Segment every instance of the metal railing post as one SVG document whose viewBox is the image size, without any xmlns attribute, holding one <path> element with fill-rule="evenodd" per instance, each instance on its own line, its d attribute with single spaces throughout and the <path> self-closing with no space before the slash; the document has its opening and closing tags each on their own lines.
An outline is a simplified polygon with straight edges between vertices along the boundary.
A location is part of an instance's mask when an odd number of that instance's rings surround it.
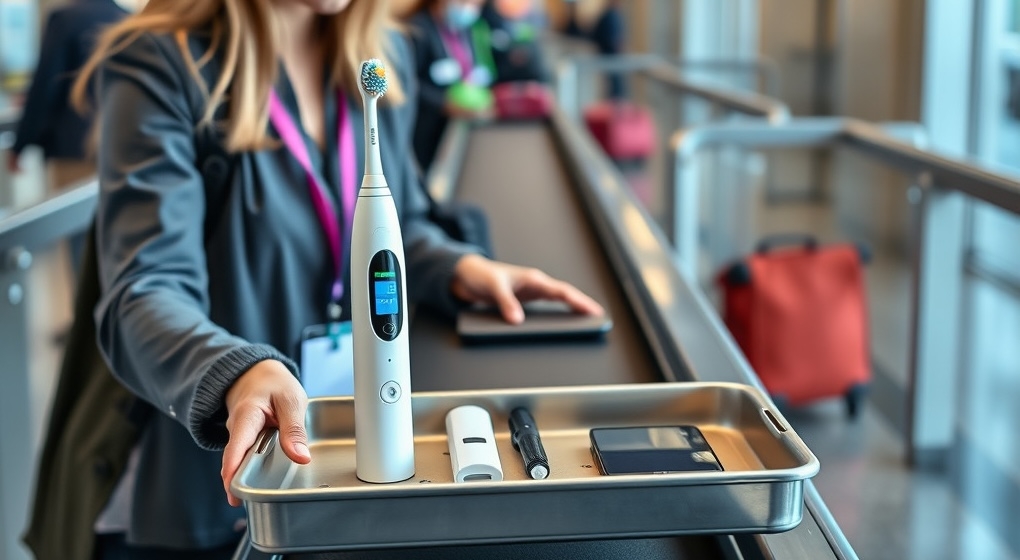
<svg viewBox="0 0 1020 560">
<path fill-rule="evenodd" d="M 0 358 L 3 364 L 2 373 L 3 389 L 0 393 L 0 540 L 0 550 L 4 551 L 3 557 L 8 560 L 29 560 L 30 556 L 20 540 L 27 523 L 33 467 L 35 461 L 28 422 L 31 417 L 31 403 L 28 350 L 28 315 L 26 302 L 27 278 L 31 262 L 31 253 L 17 246 L 0 255 Z"/>
<path fill-rule="evenodd" d="M 916 239 L 918 245 L 913 258 L 913 297 L 909 369 L 908 434 L 908 460 L 912 465 L 925 468 L 943 466 L 955 436 L 956 400 L 959 363 L 966 225 L 964 196 L 960 193 L 932 187 L 930 178 L 923 176 L 921 187 L 922 194 Z"/>
</svg>

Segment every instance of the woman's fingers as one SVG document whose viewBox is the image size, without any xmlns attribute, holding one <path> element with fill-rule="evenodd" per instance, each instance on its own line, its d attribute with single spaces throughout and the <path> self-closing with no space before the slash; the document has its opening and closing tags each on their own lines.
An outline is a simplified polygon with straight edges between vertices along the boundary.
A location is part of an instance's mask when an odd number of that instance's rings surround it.
<svg viewBox="0 0 1020 560">
<path fill-rule="evenodd" d="M 457 264 L 452 288 L 455 296 L 470 302 L 491 302 L 497 306 L 505 320 L 513 324 L 519 324 L 525 319 L 521 302 L 540 299 L 562 301 L 576 312 L 594 315 L 604 314 L 603 308 L 594 300 L 570 284 L 553 278 L 538 269 L 521 267 L 489 260 L 476 255 L 467 255 Z"/>
<path fill-rule="evenodd" d="M 569 283 L 553 278 L 535 269 L 530 269 L 522 273 L 515 284 L 515 292 L 517 297 L 524 301 L 537 300 L 554 300 L 564 302 L 574 311 L 591 315 L 604 315 L 604 309 L 593 299 Z"/>
<path fill-rule="evenodd" d="M 312 459 L 307 445 L 307 436 L 305 428 L 305 417 L 307 406 L 307 398 L 302 394 L 285 393 L 274 396 L 273 406 L 277 421 L 281 446 L 286 455 L 293 461 L 300 464 L 306 464 Z"/>
<path fill-rule="evenodd" d="M 229 414 L 227 425 L 229 439 L 223 453 L 221 476 L 229 503 L 235 507 L 240 505 L 240 500 L 231 494 L 230 485 L 246 453 L 254 444 L 259 434 L 266 425 L 266 413 L 256 405 L 247 403 L 239 406 Z"/>
<path fill-rule="evenodd" d="M 506 321 L 512 324 L 518 324 L 524 321 L 524 312 L 520 302 L 515 293 L 510 279 L 504 274 L 499 274 L 498 269 L 494 269 L 489 279 L 490 289 L 490 296 L 500 310 L 501 314 Z"/>
<path fill-rule="evenodd" d="M 256 364 L 235 381 L 227 393 L 225 401 L 228 411 L 227 428 L 229 435 L 228 442 L 224 450 L 221 475 L 229 504 L 236 506 L 241 502 L 230 493 L 230 485 L 246 453 L 255 443 L 261 431 L 268 427 L 276 427 L 279 431 L 280 444 L 283 451 L 294 462 L 305 464 L 311 460 L 304 423 L 307 406 L 307 399 L 303 387 L 283 364 L 274 360 L 266 360 Z"/>
</svg>

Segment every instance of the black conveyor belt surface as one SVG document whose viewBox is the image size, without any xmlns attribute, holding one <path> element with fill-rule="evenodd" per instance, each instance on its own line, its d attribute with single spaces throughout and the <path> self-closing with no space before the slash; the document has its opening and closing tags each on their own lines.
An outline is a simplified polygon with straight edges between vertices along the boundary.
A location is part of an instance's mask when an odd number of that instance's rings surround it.
<svg viewBox="0 0 1020 560">
<path fill-rule="evenodd" d="M 419 313 L 413 322 L 411 338 L 412 382 L 414 391 L 647 382 L 663 380 L 660 372 L 581 205 L 549 125 L 535 123 L 482 127 L 472 131 L 455 195 L 458 200 L 478 204 L 487 210 L 497 258 L 506 262 L 537 267 L 554 276 L 569 281 L 599 301 L 613 317 L 614 327 L 603 342 L 503 344 L 484 346 L 463 346 L 449 323 L 429 313 Z"/>
</svg>

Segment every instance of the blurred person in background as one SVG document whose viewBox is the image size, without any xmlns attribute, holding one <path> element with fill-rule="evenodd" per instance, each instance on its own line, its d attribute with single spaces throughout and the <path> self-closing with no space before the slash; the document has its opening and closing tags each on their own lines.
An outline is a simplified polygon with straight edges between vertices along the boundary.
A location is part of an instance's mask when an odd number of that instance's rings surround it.
<svg viewBox="0 0 1020 560">
<path fill-rule="evenodd" d="M 482 17 L 488 24 L 491 31 L 491 42 L 496 71 L 496 83 L 519 81 L 548 82 L 549 78 L 545 62 L 541 52 L 540 37 L 547 24 L 544 14 L 532 0 L 490 0 L 483 6 Z"/>
<path fill-rule="evenodd" d="M 120 20 L 136 7 L 137 2 L 130 0 L 74 0 L 68 5 L 57 7 L 50 13 L 43 33 L 37 68 L 26 96 L 13 147 L 8 153 L 7 166 L 11 173 L 21 172 L 20 155 L 30 145 L 41 146 L 47 165 L 49 189 L 52 194 L 96 175 L 95 159 L 88 154 L 87 141 L 91 128 L 91 118 L 80 114 L 71 106 L 69 95 L 74 78 L 92 53 L 98 36 L 103 28 Z M 72 262 L 77 266 L 83 237 L 77 236 L 71 242 Z"/>
<path fill-rule="evenodd" d="M 492 99 L 488 89 L 496 80 L 496 69 L 491 47 L 491 33 L 481 17 L 484 0 L 425 0 L 418 11 L 409 18 L 410 37 L 416 60 L 416 73 L 419 84 L 417 116 L 414 133 L 414 151 L 421 170 L 428 171 L 450 118 L 483 118 L 490 113 Z"/>
<path fill-rule="evenodd" d="M 607 0 L 605 6 L 590 29 L 584 29 L 578 21 L 577 14 L 577 2 L 573 0 L 567 0 L 568 8 L 568 18 L 564 32 L 568 35 L 587 40 L 594 44 L 599 54 L 603 56 L 611 56 L 618 55 L 624 52 L 626 27 L 621 0 Z M 625 77 L 619 73 L 607 73 L 607 96 L 613 100 L 619 100 L 626 97 L 626 86 Z"/>
</svg>

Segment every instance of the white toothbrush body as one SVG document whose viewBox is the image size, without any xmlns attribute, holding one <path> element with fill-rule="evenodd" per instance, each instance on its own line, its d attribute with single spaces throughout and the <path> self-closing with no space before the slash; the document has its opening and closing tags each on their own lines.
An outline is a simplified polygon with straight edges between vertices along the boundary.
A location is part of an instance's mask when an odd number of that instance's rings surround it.
<svg viewBox="0 0 1020 560">
<path fill-rule="evenodd" d="M 396 209 L 381 167 L 376 110 L 377 96 L 369 95 L 362 86 L 362 94 L 365 105 L 365 140 L 366 160 L 365 173 L 355 208 L 351 240 L 351 309 L 354 350 L 354 389 L 356 468 L 358 478 L 366 482 L 389 483 L 410 479 L 415 473 L 407 318 L 405 262 L 401 232 Z"/>
</svg>

